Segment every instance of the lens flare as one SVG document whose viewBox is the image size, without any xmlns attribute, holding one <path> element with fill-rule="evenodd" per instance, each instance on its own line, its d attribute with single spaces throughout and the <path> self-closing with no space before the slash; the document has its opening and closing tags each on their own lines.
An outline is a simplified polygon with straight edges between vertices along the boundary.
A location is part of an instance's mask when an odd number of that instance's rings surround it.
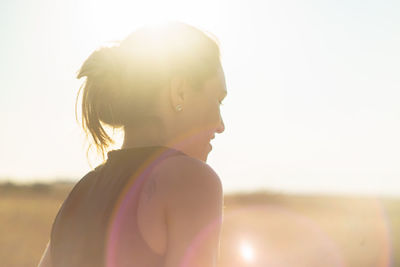
<svg viewBox="0 0 400 267">
<path fill-rule="evenodd" d="M 254 251 L 252 246 L 246 241 L 242 241 L 242 243 L 240 245 L 240 253 L 245 261 L 248 262 L 253 262 L 254 260 Z"/>
<path fill-rule="evenodd" d="M 125 222 L 131 213 L 131 204 L 135 202 L 134 200 L 138 195 L 138 190 L 154 167 L 160 162 L 171 154 L 174 150 L 162 150 L 156 152 L 152 157 L 145 161 L 131 177 L 129 181 L 124 188 L 110 218 L 109 227 L 107 231 L 106 252 L 105 258 L 106 266 L 109 267 L 118 266 L 119 256 L 122 241 L 126 235 L 123 231 L 125 226 Z"/>
<path fill-rule="evenodd" d="M 105 247 L 106 247 L 105 259 L 106 265 L 108 267 L 120 266 L 120 262 L 124 260 L 124 242 L 130 242 L 129 236 L 135 237 L 127 232 L 131 225 L 129 225 L 132 219 L 131 215 L 134 208 L 131 204 L 136 203 L 139 195 L 139 190 L 149 176 L 154 167 L 158 165 L 163 160 L 174 153 L 175 149 L 168 149 L 162 148 L 158 151 L 155 151 L 152 156 L 147 159 L 136 171 L 130 178 L 122 191 L 109 220 L 109 225 L 107 230 Z M 207 238 L 212 237 L 214 232 L 219 228 L 222 222 L 222 218 L 214 218 L 216 219 L 211 221 L 201 229 L 193 239 L 182 258 L 180 267 L 191 266 L 191 263 L 196 252 L 203 242 L 206 242 Z M 137 255 L 130 254 L 133 259 Z"/>
</svg>

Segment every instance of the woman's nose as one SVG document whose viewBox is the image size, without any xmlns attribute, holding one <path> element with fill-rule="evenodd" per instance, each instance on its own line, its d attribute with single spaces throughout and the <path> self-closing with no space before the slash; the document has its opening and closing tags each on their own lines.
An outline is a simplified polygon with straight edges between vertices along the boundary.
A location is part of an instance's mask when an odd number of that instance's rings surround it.
<svg viewBox="0 0 400 267">
<path fill-rule="evenodd" d="M 220 117 L 220 121 L 216 130 L 216 132 L 220 134 L 224 132 L 225 128 L 225 127 L 222 117 Z"/>
</svg>

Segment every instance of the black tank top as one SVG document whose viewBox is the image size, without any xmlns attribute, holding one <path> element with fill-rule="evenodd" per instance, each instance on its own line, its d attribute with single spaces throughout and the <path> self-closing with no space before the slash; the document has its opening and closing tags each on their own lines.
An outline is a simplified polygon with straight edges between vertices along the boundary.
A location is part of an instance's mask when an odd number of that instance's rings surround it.
<svg viewBox="0 0 400 267">
<path fill-rule="evenodd" d="M 144 182 L 154 167 L 167 157 L 186 154 L 174 149 L 158 146 L 150 146 L 109 151 L 106 162 L 84 176 L 74 187 L 62 205 L 53 223 L 51 234 L 50 249 L 53 266 L 58 267 L 155 267 L 163 265 L 164 257 L 154 252 L 147 244 L 141 235 L 137 223 L 137 217 L 138 197 Z"/>
</svg>

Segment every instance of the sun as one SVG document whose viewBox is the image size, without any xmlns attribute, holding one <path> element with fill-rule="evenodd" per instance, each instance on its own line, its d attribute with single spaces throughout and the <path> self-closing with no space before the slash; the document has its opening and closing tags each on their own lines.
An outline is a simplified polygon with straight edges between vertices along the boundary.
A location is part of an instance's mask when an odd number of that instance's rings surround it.
<svg viewBox="0 0 400 267">
<path fill-rule="evenodd" d="M 220 14 L 219 5 L 216 5 L 214 1 L 210 0 L 205 0 L 200 2 L 176 0 L 165 1 L 161 0 L 137 1 L 131 1 L 117 0 L 113 1 L 101 0 L 87 0 L 82 2 L 77 10 L 77 19 L 80 23 L 80 27 L 91 33 L 84 37 L 85 40 L 79 40 L 86 44 L 89 41 L 93 45 L 115 40 L 119 40 L 133 31 L 138 28 L 146 25 L 157 24 L 161 24 L 167 21 L 180 21 L 202 29 L 207 30 L 215 34 L 214 29 L 220 20 L 219 16 Z"/>
</svg>

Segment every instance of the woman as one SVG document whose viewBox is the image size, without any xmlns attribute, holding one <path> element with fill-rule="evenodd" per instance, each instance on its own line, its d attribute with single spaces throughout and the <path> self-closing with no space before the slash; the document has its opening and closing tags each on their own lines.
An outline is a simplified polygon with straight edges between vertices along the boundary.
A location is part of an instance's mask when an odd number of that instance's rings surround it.
<svg viewBox="0 0 400 267">
<path fill-rule="evenodd" d="M 104 47 L 92 53 L 81 67 L 77 78 L 86 77 L 82 92 L 82 126 L 97 149 L 104 155 L 112 141 L 102 126 L 106 125 L 124 130 L 124 141 L 121 149 L 108 152 L 106 161 L 83 177 L 75 186 L 61 207 L 53 224 L 50 240 L 39 266 L 76 266 L 138 266 L 142 267 L 215 266 L 218 257 L 219 241 L 222 219 L 223 195 L 220 179 L 206 162 L 208 154 L 211 150 L 210 140 L 224 131 L 224 125 L 220 112 L 220 105 L 227 92 L 217 44 L 210 36 L 195 28 L 182 23 L 170 23 L 158 28 L 143 27 L 113 47 Z"/>
</svg>

